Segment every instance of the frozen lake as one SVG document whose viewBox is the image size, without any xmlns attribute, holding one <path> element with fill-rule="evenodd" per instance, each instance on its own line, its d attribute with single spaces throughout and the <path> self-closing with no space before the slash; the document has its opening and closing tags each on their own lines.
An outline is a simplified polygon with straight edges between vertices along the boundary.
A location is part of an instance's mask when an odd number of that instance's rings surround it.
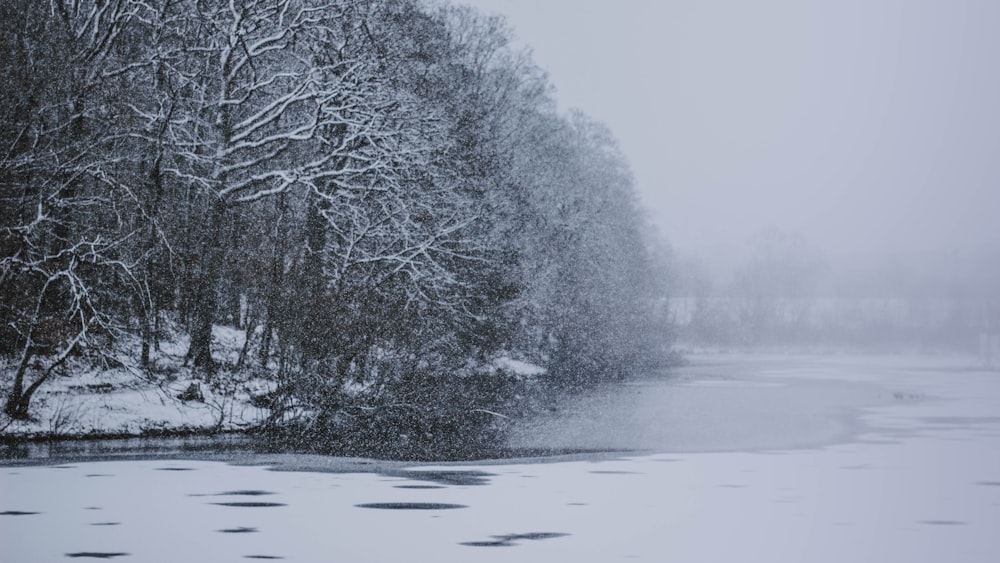
<svg viewBox="0 0 1000 563">
<path fill-rule="evenodd" d="M 764 561 L 991 562 L 1000 560 L 1000 373 L 980 370 L 972 358 L 720 355 L 699 357 L 667 378 L 649 378 L 605 395 L 587 396 L 519 429 L 514 438 L 515 447 L 627 450 L 631 453 L 434 466 L 302 456 L 257 456 L 237 464 L 184 457 L 140 460 L 60 461 L 55 466 L 9 462 L 0 469 L 0 559 L 6 562 L 105 559 L 120 561 L 234 561 L 248 558 L 299 561 Z"/>
</svg>

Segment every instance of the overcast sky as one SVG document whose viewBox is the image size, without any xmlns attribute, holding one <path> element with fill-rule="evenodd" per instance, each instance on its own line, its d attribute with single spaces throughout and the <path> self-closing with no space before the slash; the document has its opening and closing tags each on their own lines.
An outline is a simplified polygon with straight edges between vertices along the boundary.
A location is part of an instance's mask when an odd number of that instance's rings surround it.
<svg viewBox="0 0 1000 563">
<path fill-rule="evenodd" d="M 657 224 L 678 249 L 699 254 L 741 244 L 766 225 L 799 232 L 835 256 L 903 249 L 948 250 L 1000 244 L 1000 0 L 465 0 L 466 4 L 507 16 L 521 41 L 534 49 L 536 62 L 550 73 L 562 108 L 579 108 L 613 128 L 631 162 L 641 192 Z"/>
</svg>

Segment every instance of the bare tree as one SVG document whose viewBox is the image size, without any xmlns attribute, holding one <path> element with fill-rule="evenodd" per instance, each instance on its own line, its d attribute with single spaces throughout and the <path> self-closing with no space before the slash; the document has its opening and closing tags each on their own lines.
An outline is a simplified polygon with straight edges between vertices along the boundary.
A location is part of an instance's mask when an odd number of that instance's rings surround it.
<svg viewBox="0 0 1000 563">
<path fill-rule="evenodd" d="M 384 78 L 378 75 L 367 53 L 356 44 L 363 40 L 364 13 L 352 2 L 318 2 L 299 0 L 238 2 L 163 2 L 148 13 L 149 25 L 160 32 L 147 57 L 162 94 L 146 103 L 136 102 L 133 111 L 146 121 L 144 139 L 164 146 L 162 173 L 188 192 L 202 208 L 190 283 L 192 295 L 192 337 L 188 357 L 195 366 L 212 369 L 211 326 L 216 313 L 220 270 L 227 252 L 223 234 L 232 209 L 291 191 L 311 194 L 333 209 L 349 208 L 373 194 L 386 194 L 396 189 L 399 170 L 420 166 L 428 150 L 413 141 L 413 130 L 423 126 Z M 164 135 L 154 138 L 153 132 L 163 129 Z"/>
<path fill-rule="evenodd" d="M 121 243 L 128 236 L 129 204 L 113 187 L 125 152 L 107 124 L 114 108 L 107 95 L 116 87 L 114 74 L 121 38 L 137 8 L 136 3 L 124 1 L 81 1 L 23 2 L 4 16 L 4 51 L 10 55 L 3 68 L 5 91 L 0 188 L 4 202 L 3 222 L 0 226 L 0 287 L 3 348 L 17 356 L 17 368 L 4 411 L 12 417 L 27 418 L 31 396 L 69 356 L 98 335 L 114 331 L 115 280 L 128 282 L 133 265 L 122 258 Z M 33 382 L 26 381 L 31 371 L 39 372 Z M 32 361 L 44 355 L 46 362 Z"/>
</svg>

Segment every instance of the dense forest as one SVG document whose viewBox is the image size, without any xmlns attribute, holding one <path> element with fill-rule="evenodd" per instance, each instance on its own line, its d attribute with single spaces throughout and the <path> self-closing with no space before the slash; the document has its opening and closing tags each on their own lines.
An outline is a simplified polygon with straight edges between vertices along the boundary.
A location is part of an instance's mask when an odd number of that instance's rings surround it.
<svg viewBox="0 0 1000 563">
<path fill-rule="evenodd" d="M 3 0 L 0 119 L 0 350 L 5 359 L 6 415 L 29 418 L 33 393 L 71 357 L 112 364 L 127 353 L 155 378 L 158 343 L 181 334 L 189 343 L 184 363 L 208 385 L 251 372 L 276 383 L 266 399 L 280 421 L 294 411 L 298 423 L 321 428 L 351 412 L 386 416 L 404 402 L 410 412 L 467 412 L 470 404 L 496 405 L 519 393 L 517 375 L 488 367 L 499 356 L 540 365 L 550 380 L 567 386 L 613 380 L 662 359 L 667 342 L 662 269 L 640 211 L 628 167 L 608 129 L 580 114 L 558 112 L 549 81 L 526 52 L 515 47 L 505 20 L 467 8 L 408 0 Z M 212 329 L 219 324 L 244 330 L 247 341 L 235 364 L 213 356 Z"/>
</svg>

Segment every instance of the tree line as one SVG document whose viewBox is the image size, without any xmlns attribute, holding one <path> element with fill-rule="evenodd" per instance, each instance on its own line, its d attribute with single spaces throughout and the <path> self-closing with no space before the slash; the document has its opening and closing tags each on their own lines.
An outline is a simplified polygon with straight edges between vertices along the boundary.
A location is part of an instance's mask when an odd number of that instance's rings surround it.
<svg viewBox="0 0 1000 563">
<path fill-rule="evenodd" d="M 1000 251 L 986 247 L 936 251 L 929 249 L 887 252 L 859 252 L 848 261 L 828 259 L 823 249 L 811 243 L 800 233 L 769 227 L 749 238 L 745 258 L 726 276 L 711 276 L 695 259 L 686 263 L 674 284 L 673 312 L 678 340 L 698 346 L 780 346 L 899 351 L 905 350 L 978 352 L 984 337 L 1000 332 Z"/>
<path fill-rule="evenodd" d="M 101 356 L 126 345 L 146 369 L 168 327 L 178 327 L 191 339 L 185 361 L 207 380 L 248 369 L 279 380 L 284 402 L 328 414 L 345 409 L 344 384 L 358 382 L 396 397 L 420 378 L 426 388 L 455 379 L 501 353 L 544 366 L 553 380 L 575 384 L 619 377 L 659 357 L 662 348 L 661 281 L 627 165 L 608 129 L 579 113 L 558 113 L 548 79 L 525 52 L 514 47 L 505 20 L 466 8 L 407 0 L 2 0 L 0 14 L 3 40 L 0 140 L 0 348 L 13 372 L 4 411 L 14 418 L 28 417 L 31 395 L 69 356 Z M 246 330 L 247 343 L 236 365 L 221 366 L 212 351 L 212 326 L 222 324 Z"/>
</svg>

